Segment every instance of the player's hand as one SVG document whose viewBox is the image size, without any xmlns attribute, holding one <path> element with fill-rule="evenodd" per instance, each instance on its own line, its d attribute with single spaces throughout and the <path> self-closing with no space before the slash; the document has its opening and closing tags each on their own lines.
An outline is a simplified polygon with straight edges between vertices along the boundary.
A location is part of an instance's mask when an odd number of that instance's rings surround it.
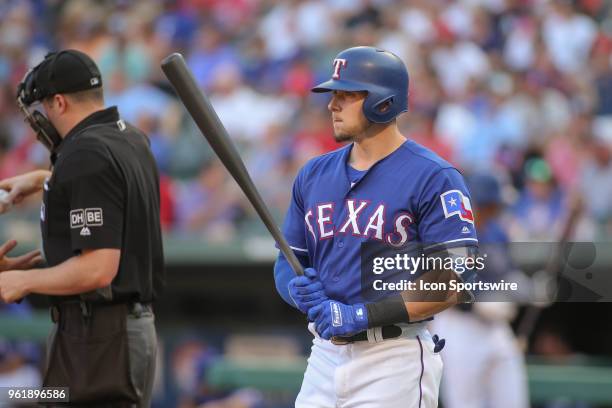
<svg viewBox="0 0 612 408">
<path fill-rule="evenodd" d="M 367 310 L 364 304 L 347 305 L 333 300 L 328 300 L 310 309 L 308 313 L 308 319 L 315 322 L 315 328 L 318 334 L 324 339 L 328 340 L 336 336 L 350 336 L 368 329 L 368 319 Z"/>
<path fill-rule="evenodd" d="M 21 203 L 25 198 L 41 190 L 43 186 L 45 179 L 50 176 L 51 172 L 44 170 L 37 170 L 21 175 L 6 179 L 0 181 L 0 190 L 5 190 L 8 194 L 0 200 L 0 214 L 8 212 L 12 206 L 12 205 Z"/>
<path fill-rule="evenodd" d="M 318 305 L 329 298 L 325 294 L 323 285 L 318 278 L 316 270 L 312 268 L 306 268 L 303 276 L 298 276 L 294 278 L 289 282 L 288 287 L 289 294 L 298 309 L 305 314 L 313 307 Z"/>
<path fill-rule="evenodd" d="M 0 273 L 0 302 L 11 303 L 19 301 L 29 294 L 26 289 L 25 275 L 23 271 L 15 270 L 11 270 Z"/>
<path fill-rule="evenodd" d="M 16 247 L 18 241 L 10 240 L 0 246 L 0 272 L 1 272 L 13 269 L 29 269 L 42 262 L 41 252 L 38 249 L 17 257 L 8 257 L 7 254 Z"/>
</svg>

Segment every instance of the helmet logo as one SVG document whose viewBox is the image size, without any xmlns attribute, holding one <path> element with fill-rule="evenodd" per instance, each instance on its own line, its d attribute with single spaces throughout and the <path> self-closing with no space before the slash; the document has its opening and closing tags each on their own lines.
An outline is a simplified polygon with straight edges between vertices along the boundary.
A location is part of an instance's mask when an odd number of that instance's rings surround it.
<svg viewBox="0 0 612 408">
<path fill-rule="evenodd" d="M 333 64 L 334 68 L 334 72 L 332 76 L 333 79 L 339 79 L 340 77 L 340 70 L 347 65 L 347 61 L 346 59 L 336 58 L 338 59 L 334 59 Z"/>
</svg>

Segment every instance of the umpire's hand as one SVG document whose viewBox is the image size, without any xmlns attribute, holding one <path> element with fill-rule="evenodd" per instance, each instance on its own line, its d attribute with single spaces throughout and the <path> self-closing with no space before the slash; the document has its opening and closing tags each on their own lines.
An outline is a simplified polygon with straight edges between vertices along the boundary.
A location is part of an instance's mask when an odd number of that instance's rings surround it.
<svg viewBox="0 0 612 408">
<path fill-rule="evenodd" d="M 7 254 L 17 246 L 17 241 L 13 240 L 9 240 L 0 246 L 0 272 L 1 272 L 13 269 L 29 269 L 40 263 L 42 260 L 41 254 L 39 250 L 35 250 L 18 257 L 8 257 Z"/>
<path fill-rule="evenodd" d="M 9 303 L 18 301 L 28 294 L 25 285 L 24 273 L 18 269 L 29 269 L 36 265 L 42 261 L 40 251 L 36 250 L 18 257 L 9 257 L 5 255 L 17 246 L 16 240 L 9 240 L 0 247 L 0 302 Z"/>
<path fill-rule="evenodd" d="M 11 209 L 12 205 L 21 203 L 26 198 L 42 190 L 46 179 L 52 174 L 46 170 L 36 170 L 34 171 L 3 180 L 0 180 L 0 190 L 4 190 L 8 193 L 0 201 L 0 214 L 6 213 Z"/>
<path fill-rule="evenodd" d="M 17 302 L 19 301 L 29 294 L 26 283 L 26 272 L 19 270 L 10 270 L 0 273 L 0 302 L 9 303 Z"/>
</svg>

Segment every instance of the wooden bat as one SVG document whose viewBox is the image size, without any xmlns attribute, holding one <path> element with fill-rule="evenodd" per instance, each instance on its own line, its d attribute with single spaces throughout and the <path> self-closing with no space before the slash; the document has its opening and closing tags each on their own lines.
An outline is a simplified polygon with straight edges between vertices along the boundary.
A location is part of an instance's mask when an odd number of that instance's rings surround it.
<svg viewBox="0 0 612 408">
<path fill-rule="evenodd" d="M 227 132 L 207 97 L 200 90 L 182 55 L 178 53 L 173 53 L 164 59 L 161 64 L 162 70 L 174 88 L 177 94 L 202 133 L 224 165 L 238 184 L 277 243 L 281 251 L 297 275 L 303 275 L 303 268 L 274 221 L 267 207 L 255 186 L 243 162 Z"/>
<path fill-rule="evenodd" d="M 568 216 L 560 233 L 557 244 L 544 269 L 549 276 L 553 277 L 557 275 L 561 266 L 561 257 L 564 246 L 569 240 L 578 221 L 582 211 L 582 206 L 580 201 L 576 195 L 571 203 Z M 527 351 L 529 339 L 535 328 L 537 322 L 544 308 L 543 306 L 537 305 L 529 305 L 526 309 L 517 326 L 517 337 L 518 343 L 523 351 Z"/>
</svg>

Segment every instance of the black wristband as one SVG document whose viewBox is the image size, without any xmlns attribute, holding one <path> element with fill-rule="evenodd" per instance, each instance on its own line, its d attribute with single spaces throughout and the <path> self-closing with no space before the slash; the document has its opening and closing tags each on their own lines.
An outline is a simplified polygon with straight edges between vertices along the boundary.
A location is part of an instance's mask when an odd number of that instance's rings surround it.
<svg viewBox="0 0 612 408">
<path fill-rule="evenodd" d="M 404 300 L 400 294 L 394 294 L 378 302 L 366 304 L 366 307 L 368 315 L 368 328 L 384 326 L 400 323 L 410 323 L 410 318 L 405 306 Z"/>
</svg>

